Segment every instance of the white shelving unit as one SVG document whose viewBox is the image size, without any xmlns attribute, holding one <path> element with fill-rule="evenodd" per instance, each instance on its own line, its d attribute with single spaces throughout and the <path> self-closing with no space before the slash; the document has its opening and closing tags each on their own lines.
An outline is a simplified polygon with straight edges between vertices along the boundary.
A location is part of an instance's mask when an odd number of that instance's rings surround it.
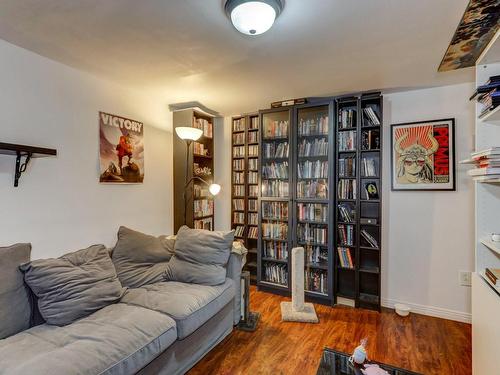
<svg viewBox="0 0 500 375">
<path fill-rule="evenodd" d="M 472 329 L 473 351 L 473 374 L 492 374 L 498 372 L 497 361 L 492 359 L 498 357 L 498 344 L 500 340 L 500 288 L 491 284 L 485 275 L 485 268 L 500 268 L 500 244 L 491 242 L 491 233 L 500 233 L 500 180 L 497 175 L 481 180 L 477 179 L 475 185 L 475 271 L 472 284 Z M 475 143 L 476 150 L 483 150 L 496 146 L 500 146 L 500 106 L 479 119 L 480 105 L 476 104 Z M 500 75 L 500 32 L 498 32 L 476 63 L 476 86 L 484 84 L 491 76 Z"/>
</svg>

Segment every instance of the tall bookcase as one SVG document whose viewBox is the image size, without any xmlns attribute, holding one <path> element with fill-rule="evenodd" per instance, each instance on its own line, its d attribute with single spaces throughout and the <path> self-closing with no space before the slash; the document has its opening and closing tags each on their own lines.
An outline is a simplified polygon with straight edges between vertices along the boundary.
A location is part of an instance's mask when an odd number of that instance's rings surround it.
<svg viewBox="0 0 500 375">
<path fill-rule="evenodd" d="M 381 171 L 382 161 L 382 125 L 383 121 L 382 96 L 377 93 L 356 97 L 337 98 L 336 130 L 337 134 L 336 158 L 337 162 L 336 185 L 336 203 L 335 226 L 336 230 L 335 263 L 336 267 L 335 288 L 336 297 L 340 297 L 354 301 L 354 306 L 380 310 L 380 300 L 381 280 L 380 276 L 381 262 L 381 217 L 382 203 L 381 199 L 382 177 Z"/>
<path fill-rule="evenodd" d="M 332 182 L 334 175 L 334 153 L 332 152 L 334 143 L 334 128 L 333 124 L 334 110 L 334 101 L 327 101 L 297 106 L 293 111 L 294 117 L 292 132 L 293 162 L 294 171 L 292 180 L 294 188 L 292 205 L 294 226 L 293 235 L 293 246 L 302 246 L 305 250 L 305 266 L 304 275 L 306 295 L 311 299 L 328 304 L 333 303 L 333 256 L 334 228 L 328 219 L 334 216 L 333 205 L 334 186 Z"/>
<path fill-rule="evenodd" d="M 260 212 L 259 217 L 258 255 L 258 268 L 257 279 L 259 288 L 284 294 L 290 294 L 290 284 L 289 271 L 290 263 L 289 254 L 292 242 L 293 217 L 292 212 L 291 168 L 292 160 L 290 151 L 291 145 L 291 131 L 292 109 L 287 108 L 283 109 L 260 111 L 261 136 L 259 166 L 260 187 L 258 203 Z"/>
<path fill-rule="evenodd" d="M 186 190 L 184 188 L 187 170 L 187 179 L 197 176 L 202 178 L 209 183 L 214 182 L 214 142 L 213 135 L 214 117 L 193 109 L 186 109 L 173 112 L 173 120 L 174 128 L 179 127 L 191 126 L 204 130 L 201 138 L 191 144 L 187 169 L 186 168 L 186 143 L 175 135 L 173 140 L 174 148 L 174 227 L 175 234 L 184 223 L 185 206 L 187 207 L 186 218 L 186 225 L 192 228 L 214 230 L 214 205 L 213 196 L 209 195 L 208 186 L 195 179 Z"/>
<path fill-rule="evenodd" d="M 258 114 L 234 117 L 232 119 L 232 158 L 231 217 L 232 228 L 235 230 L 235 236 L 237 240 L 243 243 L 248 250 L 247 261 L 244 269 L 250 272 L 250 279 L 251 283 L 255 284 L 257 280 L 257 252 L 258 230 L 258 191 L 259 187 L 258 168 L 260 131 Z"/>
<path fill-rule="evenodd" d="M 260 111 L 262 128 L 261 135 L 259 173 L 260 177 L 258 263 L 258 285 L 260 289 L 286 295 L 291 293 L 291 269 L 290 248 L 301 245 L 305 250 L 305 279 L 306 297 L 310 300 L 325 304 L 334 304 L 340 301 L 354 306 L 380 310 L 381 219 L 382 157 L 382 97 L 379 92 L 354 97 L 326 98 L 309 99 L 307 104 Z"/>
</svg>

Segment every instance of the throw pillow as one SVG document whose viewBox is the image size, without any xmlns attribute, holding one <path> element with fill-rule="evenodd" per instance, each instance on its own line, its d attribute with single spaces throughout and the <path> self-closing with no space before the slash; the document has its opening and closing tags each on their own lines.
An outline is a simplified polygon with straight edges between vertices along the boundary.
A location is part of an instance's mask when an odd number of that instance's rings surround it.
<svg viewBox="0 0 500 375">
<path fill-rule="evenodd" d="M 19 269 L 19 265 L 30 261 L 31 248 L 31 244 L 17 244 L 7 247 L 0 247 L 0 340 L 27 329 L 30 327 L 31 309 L 29 291 L 24 284 L 23 275 Z"/>
<path fill-rule="evenodd" d="M 108 252 L 104 245 L 94 245 L 88 248 L 64 255 L 56 259 L 40 259 L 21 265 L 21 269 L 24 273 L 24 279 L 38 299 L 38 308 L 45 321 L 51 325 L 63 326 L 69 324 L 119 300 L 125 291 L 117 277 L 115 269 Z"/>
<path fill-rule="evenodd" d="M 123 286 L 137 288 L 145 285 L 163 281 L 163 276 L 166 266 L 173 254 L 175 240 L 170 239 L 166 236 L 155 237 L 121 226 L 118 232 L 118 240 L 113 250 L 112 259 L 116 269 L 119 278 Z"/>
<path fill-rule="evenodd" d="M 178 281 L 182 282 L 206 285 L 218 285 L 225 282 L 226 274 L 226 265 L 228 261 L 234 237 L 234 231 L 226 232 L 191 229 L 186 226 L 182 226 L 179 230 L 176 237 L 174 249 L 174 255 L 168 264 L 165 273 L 165 279 L 168 281 Z"/>
</svg>

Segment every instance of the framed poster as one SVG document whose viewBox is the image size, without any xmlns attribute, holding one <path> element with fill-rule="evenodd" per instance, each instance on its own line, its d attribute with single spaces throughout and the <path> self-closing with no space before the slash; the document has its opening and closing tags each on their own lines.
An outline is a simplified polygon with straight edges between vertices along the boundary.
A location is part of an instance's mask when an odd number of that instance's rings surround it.
<svg viewBox="0 0 500 375">
<path fill-rule="evenodd" d="M 99 112 L 100 150 L 100 182 L 107 183 L 142 183 L 144 178 L 144 162 L 143 123 L 133 120 L 103 112 Z"/>
<path fill-rule="evenodd" d="M 455 119 L 444 119 L 440 120 L 395 124 L 391 126 L 391 190 L 408 190 L 413 191 L 428 190 L 432 191 L 439 190 L 455 190 L 455 146 L 454 139 Z"/>
</svg>

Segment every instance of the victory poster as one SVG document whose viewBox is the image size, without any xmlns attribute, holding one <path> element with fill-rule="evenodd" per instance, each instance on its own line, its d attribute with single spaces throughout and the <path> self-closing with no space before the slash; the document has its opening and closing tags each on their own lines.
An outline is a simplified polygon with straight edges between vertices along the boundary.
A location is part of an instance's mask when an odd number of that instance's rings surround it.
<svg viewBox="0 0 500 375">
<path fill-rule="evenodd" d="M 103 112 L 99 112 L 100 146 L 100 182 L 109 183 L 142 183 L 144 178 L 144 154 L 143 133 L 144 135 L 143 123 L 122 117 Z"/>
</svg>

